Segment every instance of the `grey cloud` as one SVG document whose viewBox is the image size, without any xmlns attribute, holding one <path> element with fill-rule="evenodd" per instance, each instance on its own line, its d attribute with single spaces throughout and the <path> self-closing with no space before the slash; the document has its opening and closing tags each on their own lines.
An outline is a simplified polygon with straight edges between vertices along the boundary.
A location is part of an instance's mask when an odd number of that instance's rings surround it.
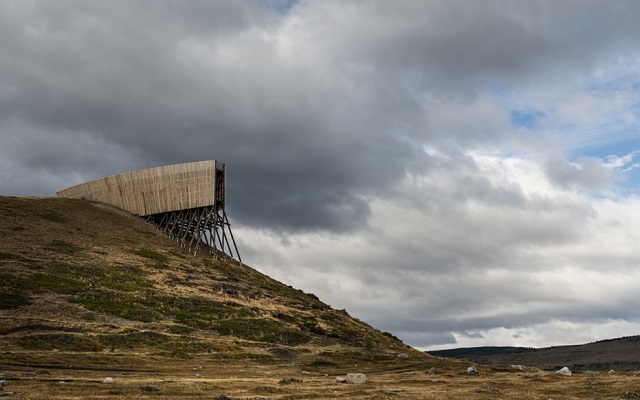
<svg viewBox="0 0 640 400">
<path fill-rule="evenodd" d="M 49 154 L 93 177 L 121 172 L 127 167 L 139 168 L 213 158 L 227 162 L 230 168 L 230 194 L 235 198 L 234 215 L 240 224 L 289 230 L 350 230 L 365 223 L 371 211 L 362 196 L 390 194 L 405 173 L 423 172 L 428 162 L 420 150 L 422 144 L 444 134 L 428 126 L 429 114 L 419 102 L 420 93 L 436 90 L 453 96 L 485 87 L 487 75 L 499 80 L 523 73 L 539 57 L 564 59 L 566 42 L 556 45 L 548 39 L 574 17 L 572 7 L 542 2 L 535 6 L 495 1 L 482 8 L 447 2 L 360 3 L 300 2 L 287 10 L 269 3 L 169 2 L 6 2 L 1 11 L 1 43 L 5 56 L 0 63 L 0 115 L 3 121 L 17 119 L 54 137 L 65 149 L 48 148 Z M 102 154 L 94 154 L 92 163 L 72 154 L 87 150 L 73 138 L 80 132 L 98 142 L 137 156 L 123 165 Z M 575 29 L 593 37 L 628 14 L 628 9 L 601 13 L 602 27 L 583 24 Z M 284 29 L 289 18 L 301 19 L 292 36 Z M 27 170 L 33 159 L 16 154 L 16 162 Z M 518 202 L 517 191 L 501 192 L 495 196 L 513 196 L 503 201 Z M 467 128 L 451 139 L 464 144 Z M 635 25 L 598 41 L 614 40 Z M 34 194 L 51 194 L 48 187 L 33 188 Z M 461 182 L 460 187 L 472 191 L 476 182 Z M 35 164 L 46 165 L 52 157 L 41 156 Z M 349 21 L 335 16 L 348 9 Z M 621 3 L 620 8 L 635 7 L 633 3 Z M 488 143 L 493 140 L 487 132 L 482 140 Z M 582 6 L 597 9 L 598 2 Z M 64 185 L 79 183 L 69 179 Z"/>
<path fill-rule="evenodd" d="M 412 73 L 412 83 L 422 85 L 429 90 L 441 91 L 444 96 L 458 93 L 472 94 L 478 86 L 531 79 L 548 79 L 556 68 L 573 68 L 575 73 L 587 72 L 602 55 L 606 56 L 612 52 L 629 51 L 637 47 L 640 30 L 633 20 L 640 8 L 637 3 L 630 1 L 618 2 L 614 8 L 600 1 L 562 2 L 541 1 L 521 3 L 498 0 L 483 2 L 482 7 L 473 7 L 463 1 L 432 1 L 427 4 L 419 1 L 406 1 L 399 4 L 382 1 L 368 2 L 349 14 L 349 18 L 333 25 L 317 40 L 351 62 L 371 65 L 385 73 Z M 318 6 L 325 14 L 330 6 Z M 310 11 L 325 16 L 312 6 Z M 345 42 L 344 37 L 354 38 Z"/>
<path fill-rule="evenodd" d="M 0 4 L 0 194 L 52 195 L 55 191 L 83 181 L 136 169 L 215 158 L 228 164 L 229 213 L 235 228 L 248 234 L 266 231 L 277 239 L 246 243 L 248 257 L 288 276 L 300 276 L 297 286 L 316 285 L 336 305 L 355 309 L 364 320 L 420 343 L 456 343 L 451 332 L 476 332 L 501 326 L 518 327 L 559 318 L 634 318 L 635 314 L 615 302 L 598 307 L 582 299 L 541 311 L 540 307 L 570 296 L 551 282 L 541 282 L 535 273 L 559 271 L 568 263 L 594 272 L 603 267 L 630 272 L 638 257 L 632 254 L 594 254 L 581 248 L 599 233 L 598 212 L 581 195 L 612 189 L 618 177 L 594 159 L 583 158 L 569 162 L 560 157 L 547 160 L 545 178 L 569 194 L 565 196 L 525 190 L 527 176 L 499 179 L 500 170 L 486 172 L 470 154 L 473 150 L 502 155 L 534 148 L 534 154 L 563 151 L 547 136 L 517 134 L 501 94 L 537 86 L 541 91 L 567 81 L 576 82 L 615 61 L 633 57 L 640 45 L 640 2 L 634 1 L 484 1 L 481 6 L 464 1 L 321 1 L 277 2 L 10 0 Z M 507 307 L 490 315 L 481 312 L 520 303 L 526 312 Z M 314 247 L 327 236 L 340 239 L 321 249 Z M 300 236 L 311 249 L 296 254 Z"/>
<path fill-rule="evenodd" d="M 0 65 L 5 85 L 13 88 L 1 98 L 5 118 L 17 119 L 55 136 L 55 142 L 72 144 L 59 152 L 49 147 L 48 154 L 92 171 L 91 176 L 105 172 L 93 163 L 82 162 L 76 157 L 66 157 L 62 154 L 86 150 L 73 141 L 78 132 L 137 154 L 136 168 L 217 157 L 230 165 L 230 193 L 235 199 L 236 216 L 240 223 L 277 229 L 349 229 L 365 222 L 369 210 L 361 195 L 386 188 L 421 158 L 413 143 L 396 136 L 398 117 L 407 114 L 396 106 L 393 99 L 356 100 L 350 113 L 343 115 L 344 89 L 340 84 L 325 88 L 313 80 L 313 72 L 303 65 L 288 65 L 278 57 L 276 44 L 252 35 L 251 29 L 272 30 L 273 17 L 259 7 L 233 6 L 204 3 L 155 3 L 148 8 L 141 3 L 46 3 L 43 9 L 18 6 L 4 14 L 6 47 L 14 54 Z M 122 172 L 122 165 L 114 165 L 106 175 Z M 32 162 L 26 154 L 19 162 L 28 165 Z M 34 188 L 35 194 L 45 194 L 42 188 Z M 40 157 L 38 163 L 46 164 L 48 157 Z M 203 24 L 203 14 L 212 18 Z M 221 29 L 216 19 L 225 20 Z"/>
<path fill-rule="evenodd" d="M 616 177 L 615 172 L 611 169 L 602 164 L 602 162 L 594 158 L 582 157 L 573 162 L 569 162 L 560 158 L 553 158 L 548 160 L 546 166 L 546 172 L 549 178 L 560 186 L 567 188 L 576 188 L 581 190 L 596 191 L 601 191 L 613 188 Z"/>
</svg>

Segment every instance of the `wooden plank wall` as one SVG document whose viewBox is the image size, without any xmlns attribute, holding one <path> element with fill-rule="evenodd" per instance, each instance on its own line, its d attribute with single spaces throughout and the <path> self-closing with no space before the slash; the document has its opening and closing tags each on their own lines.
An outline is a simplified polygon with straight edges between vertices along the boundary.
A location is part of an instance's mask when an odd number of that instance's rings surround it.
<svg viewBox="0 0 640 400">
<path fill-rule="evenodd" d="M 81 198 L 97 201 L 111 205 L 140 216 L 200 207 L 214 205 L 215 160 L 172 165 L 130 172 L 103 178 L 80 184 L 57 192 L 57 197 L 72 198 Z"/>
</svg>

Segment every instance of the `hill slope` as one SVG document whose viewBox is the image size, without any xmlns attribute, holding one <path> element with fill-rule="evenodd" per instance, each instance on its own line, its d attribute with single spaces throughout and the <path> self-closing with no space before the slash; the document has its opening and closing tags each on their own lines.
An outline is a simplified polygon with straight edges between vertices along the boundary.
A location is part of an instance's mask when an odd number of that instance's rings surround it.
<svg viewBox="0 0 640 400">
<path fill-rule="evenodd" d="M 341 359 L 392 360 L 400 352 L 418 354 L 389 334 L 385 334 L 350 316 L 344 311 L 334 310 L 314 296 L 278 282 L 245 265 L 213 259 L 205 250 L 195 257 L 141 219 L 102 204 L 70 199 L 0 197 L 0 343 L 5 359 L 31 358 L 31 362 L 42 362 L 44 351 L 56 352 L 55 360 L 80 354 L 144 354 L 162 357 L 188 358 L 200 354 L 215 354 L 220 357 L 269 360 L 311 355 L 310 366 L 332 365 Z"/>
<path fill-rule="evenodd" d="M 499 366 L 522 365 L 551 370 L 566 366 L 574 371 L 585 370 L 609 370 L 630 371 L 640 369 L 640 335 L 622 338 L 605 340 L 582 345 L 558 346 L 538 349 L 515 347 L 483 347 L 454 349 L 428 352 L 430 354 L 445 357 L 453 357 L 487 365 Z"/>
</svg>

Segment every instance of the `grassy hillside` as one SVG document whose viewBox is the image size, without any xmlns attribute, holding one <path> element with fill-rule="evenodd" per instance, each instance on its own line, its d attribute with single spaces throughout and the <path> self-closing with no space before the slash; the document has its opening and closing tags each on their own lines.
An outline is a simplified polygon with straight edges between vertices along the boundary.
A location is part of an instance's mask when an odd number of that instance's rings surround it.
<svg viewBox="0 0 640 400">
<path fill-rule="evenodd" d="M 159 355 L 187 357 L 195 353 L 240 354 L 251 352 L 255 358 L 271 358 L 293 347 L 297 352 L 310 348 L 326 348 L 325 354 L 358 351 L 362 357 L 391 357 L 410 350 L 398 340 L 350 317 L 347 312 L 332 309 L 316 297 L 276 281 L 245 265 L 215 260 L 205 251 L 196 256 L 190 254 L 142 220 L 110 207 L 85 201 L 65 199 L 8 198 L 3 196 L 0 200 L 0 337 L 0 347 L 12 351 L 35 350 L 54 350 L 70 352 L 118 352 L 133 349 Z"/>
</svg>

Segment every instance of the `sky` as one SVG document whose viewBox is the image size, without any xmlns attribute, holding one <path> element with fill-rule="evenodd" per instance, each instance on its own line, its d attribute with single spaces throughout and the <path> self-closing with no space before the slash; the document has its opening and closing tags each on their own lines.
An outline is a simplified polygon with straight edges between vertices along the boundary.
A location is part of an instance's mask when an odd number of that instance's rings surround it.
<svg viewBox="0 0 640 400">
<path fill-rule="evenodd" d="M 215 159 L 227 165 L 227 211 L 243 261 L 260 271 L 304 291 L 423 350 L 490 345 L 544 347 L 640 334 L 640 51 L 640 2 L 633 0 L 533 0 L 277 1 L 0 0 L 0 195 L 47 196 L 75 184 L 128 171 L 178 163 Z"/>
</svg>

